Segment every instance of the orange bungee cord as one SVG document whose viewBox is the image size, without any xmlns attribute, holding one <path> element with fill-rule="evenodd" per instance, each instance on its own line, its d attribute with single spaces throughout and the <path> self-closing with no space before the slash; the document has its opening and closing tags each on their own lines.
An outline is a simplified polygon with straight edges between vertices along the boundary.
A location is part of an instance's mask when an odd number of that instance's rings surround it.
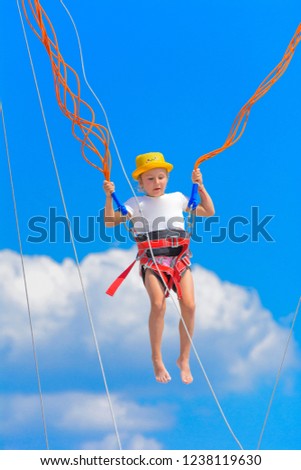
<svg viewBox="0 0 301 470">
<path fill-rule="evenodd" d="M 294 54 L 295 50 L 301 39 L 301 22 L 289 44 L 281 61 L 268 75 L 260 85 L 252 96 L 241 109 L 234 120 L 229 133 L 223 145 L 215 150 L 208 152 L 197 159 L 194 165 L 194 170 L 203 162 L 217 155 L 233 145 L 240 139 L 244 132 L 247 124 L 252 106 L 268 92 L 272 86 L 276 83 L 286 70 Z M 193 210 L 197 205 L 197 185 L 193 185 L 191 196 L 189 201 L 189 205 Z"/>
<path fill-rule="evenodd" d="M 104 126 L 95 122 L 95 113 L 92 107 L 85 101 L 81 97 L 81 87 L 80 80 L 76 72 L 64 59 L 60 52 L 57 37 L 53 26 L 39 0 L 22 0 L 22 6 L 25 17 L 30 27 L 45 47 L 50 60 L 54 81 L 56 98 L 59 106 L 64 115 L 72 121 L 72 134 L 77 140 L 81 142 L 81 153 L 86 162 L 103 174 L 106 180 L 110 180 L 111 164 L 111 156 L 109 148 L 110 138 L 110 131 Z M 127 214 L 126 208 L 122 205 L 117 197 L 115 191 L 111 195 L 123 215 Z M 87 155 L 87 150 L 91 152 L 99 158 L 100 164 L 94 163 Z M 75 90 L 71 89 L 70 82 L 75 83 Z M 98 148 L 99 142 L 103 148 L 102 154 Z M 32 20 L 28 19 L 31 14 Z"/>
<path fill-rule="evenodd" d="M 54 28 L 41 4 L 39 0 L 22 0 L 22 7 L 27 21 L 32 30 L 42 43 L 46 50 L 50 60 L 54 81 L 56 97 L 59 106 L 64 115 L 72 121 L 72 133 L 75 138 L 81 142 L 81 151 L 84 158 L 90 165 L 99 171 L 104 174 L 105 179 L 110 180 L 111 158 L 109 147 L 110 135 L 108 129 L 104 126 L 95 122 L 95 113 L 92 107 L 81 98 L 81 85 L 78 75 L 74 69 L 66 63 L 60 51 L 56 34 Z M 87 150 L 91 151 L 97 156 L 100 161 L 98 165 L 91 161 L 86 154 Z M 98 149 L 99 142 L 103 148 L 102 154 Z M 70 82 L 75 83 L 74 91 L 70 86 Z M 28 17 L 31 15 L 32 20 Z"/>
</svg>

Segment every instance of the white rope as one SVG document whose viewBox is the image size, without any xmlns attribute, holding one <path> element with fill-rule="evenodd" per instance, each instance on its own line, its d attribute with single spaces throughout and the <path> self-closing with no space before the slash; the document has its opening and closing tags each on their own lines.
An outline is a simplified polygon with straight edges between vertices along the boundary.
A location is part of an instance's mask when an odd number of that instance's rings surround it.
<svg viewBox="0 0 301 470">
<path fill-rule="evenodd" d="M 94 325 L 94 323 L 84 284 L 80 266 L 76 248 L 68 214 L 66 203 L 55 158 L 53 147 L 48 127 L 43 104 L 40 92 L 33 62 L 24 23 L 19 4 L 19 0 L 16 0 L 18 8 L 25 41 L 28 53 L 33 76 L 40 106 L 46 132 L 54 168 L 65 215 L 67 222 L 74 254 L 79 277 L 82 291 L 89 320 L 98 360 L 102 375 L 108 402 L 119 449 L 122 450 L 120 438 L 114 411 L 106 378 L 106 376 L 100 351 Z"/>
<path fill-rule="evenodd" d="M 23 252 L 18 213 L 14 185 L 8 141 L 6 129 L 4 113 L 3 107 L 4 106 L 0 105 L 0 112 L 2 116 L 2 122 L 6 152 L 9 174 L 12 196 L 14 212 L 20 255 L 25 293 L 31 337 L 32 348 L 33 352 L 36 373 L 39 395 L 40 405 L 43 425 L 46 449 L 49 450 L 49 443 L 48 436 L 45 413 L 42 390 L 37 352 L 35 341 L 34 331 L 31 312 L 26 274 Z"/>
<path fill-rule="evenodd" d="M 301 297 L 300 296 L 297 307 L 295 311 L 292 323 L 290 330 L 285 347 L 284 352 L 278 372 L 276 378 L 275 382 L 271 396 L 268 406 L 264 421 L 262 428 L 257 446 L 257 450 L 259 450 L 260 449 L 262 440 L 267 423 L 268 419 L 274 399 L 276 391 L 280 378 L 280 377 L 285 360 L 288 349 L 294 328 L 298 314 L 300 306 L 301 301 Z"/>
<path fill-rule="evenodd" d="M 151 245 L 149 235 L 146 231 L 147 240 L 153 261 L 159 273 L 163 283 L 171 298 L 186 332 L 194 353 L 210 390 L 222 417 L 229 431 L 239 447 L 239 448 L 243 450 L 243 448 L 233 431 L 225 415 L 208 377 L 204 367 L 196 349 L 195 346 L 184 319 L 173 295 L 167 285 L 156 261 Z M 74 20 L 71 14 L 62 0 L 59 0 L 67 13 L 73 25 L 77 39 L 80 55 L 81 64 L 84 80 L 87 86 L 93 95 L 100 107 L 104 115 L 106 123 L 108 129 L 122 170 L 125 178 L 133 194 L 142 217 L 144 217 L 143 212 L 139 205 L 139 200 L 129 178 L 126 171 L 111 128 L 108 117 L 103 105 L 91 86 L 88 81 L 86 76 L 85 67 L 81 43 L 78 31 Z"/>
</svg>

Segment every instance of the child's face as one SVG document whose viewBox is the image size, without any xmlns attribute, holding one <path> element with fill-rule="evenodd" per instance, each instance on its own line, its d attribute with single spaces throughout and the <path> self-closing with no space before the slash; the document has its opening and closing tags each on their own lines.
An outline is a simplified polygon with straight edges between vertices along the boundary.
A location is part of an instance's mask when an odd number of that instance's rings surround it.
<svg viewBox="0 0 301 470">
<path fill-rule="evenodd" d="M 157 168 L 149 170 L 141 175 L 140 184 L 141 187 L 148 196 L 154 197 L 158 197 L 163 195 L 165 191 L 168 180 L 168 178 L 166 170 L 162 168 Z"/>
</svg>

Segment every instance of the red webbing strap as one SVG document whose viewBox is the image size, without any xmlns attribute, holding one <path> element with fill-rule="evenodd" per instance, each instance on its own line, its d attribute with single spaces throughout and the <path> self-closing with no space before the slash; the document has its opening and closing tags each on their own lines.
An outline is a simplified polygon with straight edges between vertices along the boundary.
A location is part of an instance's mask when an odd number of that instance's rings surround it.
<svg viewBox="0 0 301 470">
<path fill-rule="evenodd" d="M 141 258 L 146 249 L 151 245 L 152 248 L 171 247 L 175 247 L 174 241 L 170 238 L 164 239 L 152 240 L 141 242 L 137 242 L 138 250 L 138 256 L 130 266 L 118 276 L 116 280 L 112 283 L 108 289 L 107 288 L 106 294 L 113 296 L 119 287 L 132 269 L 138 258 L 141 262 Z M 177 246 L 182 246 L 183 248 L 181 253 L 178 257 L 179 261 L 188 247 L 189 243 L 189 239 L 185 238 L 177 238 Z M 164 271 L 171 275 L 171 281 L 175 274 L 175 270 L 171 268 L 167 268 L 159 265 L 160 271 L 164 272 Z M 181 290 L 179 284 L 179 280 L 177 280 L 176 285 L 179 289 L 181 296 Z M 187 244 L 186 249 L 184 248 Z"/>
<path fill-rule="evenodd" d="M 140 242 L 142 241 L 136 241 L 138 248 L 139 252 L 142 252 L 150 247 L 153 249 L 168 247 L 172 247 L 171 248 L 185 245 L 189 246 L 189 238 L 184 238 L 180 237 L 176 238 L 176 241 L 171 237 L 164 239 L 147 240 Z"/>
<path fill-rule="evenodd" d="M 124 271 L 120 274 L 110 286 L 105 293 L 111 296 L 113 296 L 114 295 L 116 291 L 125 279 L 129 273 L 131 271 L 137 260 L 135 259 L 133 263 Z"/>
</svg>

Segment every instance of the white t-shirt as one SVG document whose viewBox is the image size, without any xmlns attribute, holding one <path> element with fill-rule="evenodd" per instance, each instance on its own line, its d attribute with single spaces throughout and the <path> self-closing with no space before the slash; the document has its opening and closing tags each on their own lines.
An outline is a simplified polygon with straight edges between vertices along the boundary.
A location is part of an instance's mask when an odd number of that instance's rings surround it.
<svg viewBox="0 0 301 470">
<path fill-rule="evenodd" d="M 175 229 L 185 230 L 183 213 L 187 208 L 188 202 L 188 198 L 180 192 L 174 192 L 157 197 L 143 196 L 138 196 L 139 207 L 134 197 L 125 202 L 125 206 L 130 215 L 134 230 L 139 233 L 143 233 L 161 230 L 177 230 Z"/>
</svg>

